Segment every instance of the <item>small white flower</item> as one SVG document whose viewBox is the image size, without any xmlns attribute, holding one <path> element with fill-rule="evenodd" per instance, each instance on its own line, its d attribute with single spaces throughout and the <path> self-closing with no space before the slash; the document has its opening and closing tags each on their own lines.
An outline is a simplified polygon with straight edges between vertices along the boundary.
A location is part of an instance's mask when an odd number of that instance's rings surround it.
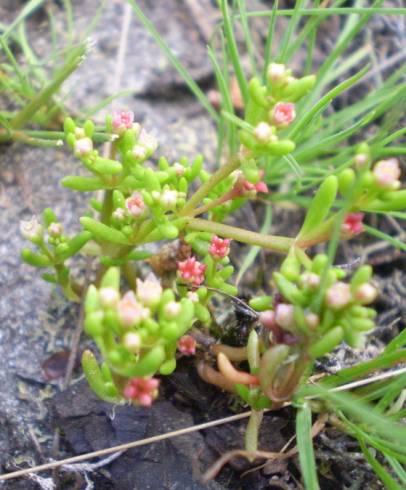
<svg viewBox="0 0 406 490">
<path fill-rule="evenodd" d="M 276 83 L 281 81 L 285 79 L 287 70 L 284 64 L 272 63 L 268 66 L 267 74 L 268 78 L 271 83 Z"/>
<path fill-rule="evenodd" d="M 351 295 L 350 286 L 344 282 L 338 281 L 331 286 L 327 291 L 326 296 L 326 301 L 327 305 L 334 309 L 340 309 L 346 306 L 351 300 Z"/>
<path fill-rule="evenodd" d="M 43 237 L 43 228 L 41 224 L 40 224 L 34 215 L 30 220 L 26 221 L 22 220 L 20 222 L 20 231 L 23 237 L 28 240 L 34 242 L 40 241 Z"/>
<path fill-rule="evenodd" d="M 120 296 L 117 290 L 112 287 L 104 287 L 99 290 L 99 296 L 101 304 L 105 307 L 110 308 L 115 307 L 118 303 L 120 299 Z"/>
<path fill-rule="evenodd" d="M 167 189 L 162 192 L 162 193 L 160 197 L 160 202 L 165 209 L 172 209 L 176 206 L 178 198 L 178 192 L 175 190 L 171 190 Z"/>
<path fill-rule="evenodd" d="M 133 155 L 137 160 L 141 160 L 145 159 L 147 155 L 147 151 L 146 148 L 140 145 L 135 145 L 132 151 Z"/>
<path fill-rule="evenodd" d="M 136 284 L 137 288 L 136 295 L 139 301 L 143 304 L 147 306 L 154 306 L 158 304 L 160 300 L 162 293 L 162 287 L 159 281 L 153 273 L 149 273 L 144 281 L 137 279 Z"/>
<path fill-rule="evenodd" d="M 355 154 L 354 160 L 356 168 L 359 169 L 363 168 L 368 161 L 368 156 L 364 153 L 360 153 L 356 155 Z"/>
<path fill-rule="evenodd" d="M 117 310 L 119 319 L 122 326 L 128 328 L 136 326 L 140 323 L 145 319 L 149 317 L 149 310 L 142 305 L 137 300 L 133 291 L 128 291 L 119 302 L 117 306 Z"/>
<path fill-rule="evenodd" d="M 185 167 L 178 162 L 175 162 L 173 166 L 175 170 L 177 175 L 179 176 L 183 176 L 185 172 Z"/>
<path fill-rule="evenodd" d="M 187 298 L 191 301 L 195 303 L 199 302 L 199 297 L 197 293 L 193 291 L 189 291 L 187 294 Z"/>
<path fill-rule="evenodd" d="M 262 143 L 266 143 L 270 141 L 272 139 L 273 135 L 273 131 L 271 126 L 265 122 L 261 122 L 255 127 L 254 131 L 254 135 L 257 140 Z"/>
<path fill-rule="evenodd" d="M 50 224 L 47 231 L 48 231 L 48 234 L 53 237 L 59 237 L 63 232 L 63 225 L 60 223 L 55 223 L 57 222 Z"/>
<path fill-rule="evenodd" d="M 315 289 L 319 286 L 320 282 L 320 278 L 317 274 L 308 272 L 303 274 L 302 273 L 301 280 L 302 284 L 310 289 Z"/>
<path fill-rule="evenodd" d="M 400 187 L 400 183 L 399 179 L 401 173 L 398 161 L 394 158 L 386 160 L 382 160 L 376 163 L 373 169 L 373 173 L 375 180 L 379 187 L 394 189 L 394 190 Z"/>
<path fill-rule="evenodd" d="M 142 129 L 139 135 L 138 142 L 138 144 L 142 145 L 147 151 L 150 155 L 151 154 L 157 149 L 158 145 L 157 139 L 152 135 L 151 134 L 146 132 L 145 129 Z"/>
<path fill-rule="evenodd" d="M 165 313 L 168 317 L 173 318 L 179 315 L 181 311 L 181 305 L 175 301 L 172 301 L 166 304 L 164 309 Z"/>
<path fill-rule="evenodd" d="M 320 319 L 318 315 L 313 313 L 310 313 L 305 316 L 306 325 L 307 324 L 310 328 L 314 329 L 319 325 L 320 321 Z"/>
<path fill-rule="evenodd" d="M 141 347 L 141 338 L 138 333 L 133 332 L 130 332 L 126 333 L 123 339 L 123 344 L 125 348 L 129 351 L 133 353 L 138 353 Z"/>
<path fill-rule="evenodd" d="M 91 139 L 87 137 L 83 137 L 85 138 L 78 139 L 75 143 L 74 147 L 74 151 L 77 156 L 85 156 L 89 154 L 93 149 L 93 143 Z"/>
<path fill-rule="evenodd" d="M 113 218 L 119 221 L 123 221 L 125 219 L 126 215 L 126 210 L 123 208 L 117 208 L 112 214 Z"/>
<path fill-rule="evenodd" d="M 364 283 L 356 290 L 355 295 L 356 300 L 362 303 L 363 304 L 369 304 L 373 302 L 376 298 L 378 294 L 378 292 L 376 288 L 372 285 L 368 283 Z"/>
</svg>

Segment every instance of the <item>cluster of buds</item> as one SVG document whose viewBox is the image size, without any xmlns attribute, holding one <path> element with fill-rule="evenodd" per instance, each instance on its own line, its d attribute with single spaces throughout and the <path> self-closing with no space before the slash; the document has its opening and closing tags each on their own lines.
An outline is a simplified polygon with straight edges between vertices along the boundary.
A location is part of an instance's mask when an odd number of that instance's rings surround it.
<svg viewBox="0 0 406 490">
<path fill-rule="evenodd" d="M 29 221 L 20 221 L 20 231 L 23 237 L 32 243 L 36 246 L 36 250 L 24 248 L 21 254 L 22 260 L 33 267 L 53 269 L 53 273 L 44 273 L 42 276 L 44 280 L 61 286 L 64 293 L 68 299 L 78 301 L 78 297 L 72 288 L 69 270 L 65 264 L 68 259 L 79 252 L 91 238 L 91 234 L 85 231 L 71 237 L 63 235 L 63 227 L 52 210 L 49 207 L 42 212 L 42 223 L 34 216 Z"/>
<path fill-rule="evenodd" d="M 328 261 L 326 255 L 318 255 L 311 261 L 307 257 L 301 261 L 301 254 L 292 251 L 282 264 L 280 272 L 274 273 L 274 279 L 281 299 L 272 303 L 271 297 L 256 298 L 249 304 L 261 312 L 259 318 L 262 325 L 270 331 L 270 344 L 306 345 L 311 356 L 318 357 L 328 353 L 343 340 L 353 347 L 361 347 L 366 333 L 374 328 L 375 311 L 368 307 L 377 297 L 377 290 L 370 282 L 372 272 L 370 266 L 363 266 L 357 270 L 349 283 L 343 281 L 346 273 L 341 269 L 332 267 L 326 272 L 327 282 L 324 293 L 319 292 L 322 285 L 321 277 L 325 272 Z M 317 303 L 317 299 L 321 293 L 323 295 L 321 304 Z"/>
<path fill-rule="evenodd" d="M 105 359 L 104 371 L 108 371 L 113 375 L 107 377 L 110 386 L 112 378 L 117 393 L 127 399 L 144 406 L 150 405 L 157 394 L 158 382 L 153 377 L 156 373 L 168 375 L 176 368 L 176 351 L 190 355 L 195 352 L 196 346 L 185 333 L 190 329 L 195 319 L 195 303 L 187 297 L 177 300 L 172 289 L 163 289 L 160 283 L 152 273 L 145 280 L 137 279 L 135 291 L 129 291 L 122 296 L 119 289 L 120 275 L 118 268 L 110 268 L 103 276 L 100 287 L 90 286 L 85 301 L 85 331 L 93 337 Z M 84 370 L 91 386 L 101 397 L 106 391 L 105 375 L 93 368 L 87 370 L 87 363 L 83 362 Z"/>
<path fill-rule="evenodd" d="M 305 95 L 313 88 L 316 78 L 312 75 L 298 79 L 294 78 L 290 69 L 281 64 L 271 63 L 268 68 L 267 85 L 262 85 L 258 78 L 253 78 L 249 84 L 249 100 L 247 110 L 246 123 L 250 124 L 253 128 L 252 132 L 245 130 L 239 132 L 240 140 L 242 144 L 241 155 L 242 159 L 262 156 L 283 155 L 294 151 L 295 145 L 293 141 L 286 139 L 279 139 L 278 133 L 290 125 L 296 118 L 295 102 Z"/>
<path fill-rule="evenodd" d="M 406 189 L 400 189 L 401 185 L 401 170 L 399 162 L 396 158 L 392 158 L 385 160 L 381 160 L 373 164 L 370 153 L 370 149 L 366 143 L 362 143 L 358 148 L 354 161 L 355 170 L 351 168 L 344 169 L 338 176 L 339 189 L 343 196 L 352 200 L 354 210 L 373 211 L 396 211 L 403 210 L 406 206 Z M 361 213 L 353 213 L 353 217 L 361 216 Z"/>
<path fill-rule="evenodd" d="M 127 382 L 123 391 L 123 394 L 126 399 L 132 401 L 136 404 L 142 406 L 147 407 L 151 406 L 152 402 L 157 398 L 158 394 L 159 380 L 155 378 L 149 377 L 151 378 L 132 378 Z"/>
<path fill-rule="evenodd" d="M 178 262 L 178 272 L 179 276 L 184 282 L 193 286 L 200 286 L 204 282 L 205 278 L 204 274 L 207 266 L 197 261 L 196 257 L 190 257 L 184 261 Z"/>
</svg>

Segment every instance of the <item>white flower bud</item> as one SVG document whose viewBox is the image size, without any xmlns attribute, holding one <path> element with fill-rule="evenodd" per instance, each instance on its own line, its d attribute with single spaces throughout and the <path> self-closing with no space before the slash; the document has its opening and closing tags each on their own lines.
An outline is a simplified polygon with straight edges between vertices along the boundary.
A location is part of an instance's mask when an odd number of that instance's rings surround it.
<svg viewBox="0 0 406 490">
<path fill-rule="evenodd" d="M 265 122 L 261 122 L 255 127 L 254 131 L 254 135 L 257 140 L 261 143 L 266 143 L 270 141 L 272 139 L 273 135 L 273 131 L 271 126 Z"/>
<path fill-rule="evenodd" d="M 361 303 L 364 304 L 369 304 L 373 302 L 376 298 L 378 294 L 378 292 L 376 288 L 372 285 L 368 283 L 364 283 L 356 290 L 355 295 L 355 299 Z"/>
<path fill-rule="evenodd" d="M 171 190 L 167 189 L 162 192 L 162 193 L 160 197 L 160 202 L 165 209 L 172 209 L 176 206 L 178 198 L 178 192 L 175 190 Z"/>
<path fill-rule="evenodd" d="M 63 232 L 63 227 L 61 223 L 56 223 L 56 222 L 50 224 L 47 231 L 49 235 L 55 238 L 58 237 L 60 237 Z"/>
<path fill-rule="evenodd" d="M 111 287 L 104 287 L 99 290 L 99 296 L 102 306 L 109 308 L 115 307 L 118 303 L 120 299 L 120 296 L 117 290 Z"/>
<path fill-rule="evenodd" d="M 284 80 L 286 76 L 286 68 L 284 64 L 272 63 L 270 63 L 269 67 L 268 65 L 267 75 L 270 82 L 275 84 Z"/>
<path fill-rule="evenodd" d="M 333 309 L 340 309 L 346 306 L 351 300 L 351 295 L 350 286 L 344 282 L 338 281 L 331 286 L 327 291 L 326 296 L 326 301 L 327 305 Z"/>
<path fill-rule="evenodd" d="M 38 221 L 34 215 L 31 220 L 27 221 L 21 220 L 20 223 L 20 231 L 23 237 L 31 242 L 36 243 L 42 240 L 44 231 L 42 225 Z"/>
<path fill-rule="evenodd" d="M 79 139 L 75 142 L 74 149 L 75 154 L 80 157 L 87 156 L 93 149 L 93 143 L 91 139 L 87 137 L 86 137 Z"/>
<path fill-rule="evenodd" d="M 141 338 L 138 333 L 131 332 L 127 332 L 129 333 L 126 333 L 123 339 L 123 344 L 125 348 L 129 351 L 133 353 L 138 353 L 141 347 Z"/>
<path fill-rule="evenodd" d="M 294 309 L 293 305 L 280 303 L 276 306 L 275 313 L 275 319 L 277 324 L 282 327 L 288 329 L 293 326 L 294 320 Z"/>
<path fill-rule="evenodd" d="M 174 301 L 168 302 L 165 306 L 164 310 L 166 315 L 171 318 L 174 318 L 180 314 L 181 310 L 181 305 L 178 303 Z"/>
</svg>

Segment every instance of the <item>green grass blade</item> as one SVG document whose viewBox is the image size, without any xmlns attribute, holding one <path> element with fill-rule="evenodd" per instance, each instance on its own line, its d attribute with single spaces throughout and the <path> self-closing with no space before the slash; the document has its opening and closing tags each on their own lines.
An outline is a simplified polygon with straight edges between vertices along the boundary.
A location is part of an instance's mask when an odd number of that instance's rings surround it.
<svg viewBox="0 0 406 490">
<path fill-rule="evenodd" d="M 368 449 L 363 439 L 359 436 L 358 440 L 362 451 L 366 459 L 374 471 L 378 476 L 384 484 L 388 490 L 402 490 L 401 486 L 392 478 L 382 465 L 378 462 L 376 458 L 374 458 Z"/>
<path fill-rule="evenodd" d="M 406 486 L 406 472 L 402 466 L 397 459 L 393 457 L 386 454 L 385 453 L 385 457 L 404 486 L 405 488 Z"/>
<path fill-rule="evenodd" d="M 257 70 L 255 53 L 254 46 L 249 26 L 247 15 L 246 4 L 245 0 L 236 0 L 243 30 L 243 34 L 246 47 L 248 55 L 250 61 L 251 73 L 253 76 L 257 76 Z"/>
<path fill-rule="evenodd" d="M 151 21 L 146 16 L 134 0 L 127 0 L 130 4 L 139 21 L 141 22 L 151 35 L 167 57 L 171 63 L 178 72 L 197 99 L 210 115 L 214 121 L 219 122 L 219 117 L 204 93 L 193 79 L 190 74 L 182 64 L 161 36 Z"/>
<path fill-rule="evenodd" d="M 235 37 L 234 35 L 233 26 L 230 16 L 227 0 L 220 0 L 220 8 L 222 13 L 224 33 L 231 61 L 245 106 L 247 103 L 249 98 L 248 89 L 248 84 L 242 67 Z"/>
<path fill-rule="evenodd" d="M 296 416 L 296 432 L 297 444 L 299 452 L 299 459 L 302 476 L 307 490 L 319 490 L 319 485 L 318 480 L 311 432 L 312 424 L 312 415 L 310 407 L 308 403 L 304 402 L 302 406 L 298 410 Z"/>
<path fill-rule="evenodd" d="M 11 33 L 19 24 L 21 22 L 31 15 L 34 11 L 41 7 L 45 0 L 30 0 L 24 7 L 16 18 L 7 28 L 3 33 L 1 37 L 4 41 L 8 38 Z"/>
<path fill-rule="evenodd" d="M 50 83 L 46 86 L 24 107 L 18 112 L 11 122 L 11 127 L 14 129 L 18 129 L 24 126 L 42 106 L 48 103 L 49 99 L 53 96 L 63 83 L 78 67 L 83 60 L 87 50 L 87 45 L 84 42 L 75 48 L 73 48 L 64 65 L 58 72 Z"/>
<path fill-rule="evenodd" d="M 275 0 L 270 17 L 267 37 L 265 46 L 264 51 L 264 59 L 263 74 L 262 78 L 264 83 L 266 83 L 267 75 L 267 68 L 270 62 L 271 58 L 272 45 L 273 41 L 276 23 L 277 18 L 278 2 L 280 0 Z"/>
<path fill-rule="evenodd" d="M 311 122 L 314 117 L 324 111 L 333 99 L 345 91 L 353 85 L 365 75 L 369 69 L 369 66 L 366 66 L 353 76 L 339 84 L 322 97 L 309 111 L 304 111 L 303 115 L 294 125 L 288 136 L 290 139 L 294 139 L 297 134 Z"/>
<path fill-rule="evenodd" d="M 291 43 L 291 38 L 295 30 L 300 18 L 300 10 L 305 0 L 296 0 L 294 9 L 293 14 L 290 20 L 279 47 L 279 51 L 280 53 L 276 60 L 280 63 L 286 63 L 288 57 L 288 53 L 289 47 Z"/>
<path fill-rule="evenodd" d="M 371 406 L 362 402 L 353 394 L 342 392 L 335 392 L 329 391 L 319 385 L 308 386 L 299 389 L 298 396 L 315 395 L 331 402 L 331 406 L 336 410 L 341 410 L 346 413 L 359 422 L 373 429 L 376 434 L 380 434 L 384 439 L 400 445 L 400 447 L 406 447 L 406 427 L 391 421 L 388 417 L 384 417 L 373 412 Z"/>
<path fill-rule="evenodd" d="M 364 231 L 371 235 L 384 240 L 386 241 L 395 247 L 403 251 L 406 251 L 406 243 L 403 242 L 377 229 L 367 225 L 364 225 Z"/>
</svg>

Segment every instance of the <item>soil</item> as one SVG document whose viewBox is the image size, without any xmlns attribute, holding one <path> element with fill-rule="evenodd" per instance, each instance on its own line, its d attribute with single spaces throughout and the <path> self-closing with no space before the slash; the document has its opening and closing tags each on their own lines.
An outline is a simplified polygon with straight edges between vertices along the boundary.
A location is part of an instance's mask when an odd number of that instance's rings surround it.
<svg viewBox="0 0 406 490">
<path fill-rule="evenodd" d="M 21 264 L 19 253 L 24 244 L 19 232 L 19 221 L 40 213 L 44 207 L 52 206 L 67 230 L 79 230 L 77 217 L 86 210 L 86 197 L 61 188 L 59 181 L 63 176 L 80 172 L 79 164 L 64 150 L 31 148 L 15 144 L 1 146 L 0 165 L 0 325 L 0 356 L 2 363 L 0 374 L 0 468 L 4 472 L 136 440 L 226 416 L 245 409 L 198 378 L 192 362 L 182 359 L 176 373 L 163 381 L 160 398 L 151 409 L 109 405 L 97 399 L 88 388 L 78 367 L 69 386 L 63 390 L 63 376 L 79 315 L 78 307 L 65 301 L 58 291 L 41 279 L 38 271 Z M 216 480 L 206 485 L 200 482 L 202 473 L 225 451 L 243 447 L 244 420 L 130 450 L 94 465 L 63 469 L 56 479 L 63 489 L 138 490 L 163 488 L 193 490 L 301 488 L 297 459 L 293 457 L 289 462 L 268 464 L 256 471 L 244 473 L 252 466 L 244 460 L 237 460 L 223 470 Z M 158 137 L 160 144 L 158 153 L 171 159 L 203 153 L 208 165 L 215 165 L 215 130 L 206 113 L 189 93 L 182 80 L 145 30 L 133 16 L 129 32 L 128 50 L 120 89 L 134 91 L 120 100 L 120 106 L 132 109 L 137 120 Z M 340 248 L 338 260 L 350 264 L 362 258 L 373 264 L 381 293 L 378 303 L 378 327 L 363 353 L 342 349 L 323 367 L 333 369 L 376 354 L 406 323 L 405 288 L 405 260 L 392 248 L 364 237 Z M 214 88 L 214 78 L 205 47 L 218 15 L 214 1 L 173 0 L 157 1 L 143 0 L 138 3 L 202 88 L 207 91 Z M 94 43 L 85 62 L 64 86 L 64 101 L 71 111 L 81 113 L 112 93 L 115 86 L 114 73 L 116 50 L 119 43 L 124 2 L 110 0 L 92 36 Z M 350 438 L 329 429 L 315 439 L 322 489 L 381 488 Z M 405 38 L 405 25 L 399 19 L 380 17 L 371 21 L 359 41 L 370 40 L 376 47 L 378 61 L 396 52 Z M 269 451 L 279 451 L 293 434 L 292 411 L 288 408 L 265 416 L 259 447 Z M 39 54 L 46 55 L 50 41 L 48 20 L 44 10 L 39 10 L 28 22 L 28 37 Z M 249 297 L 252 284 L 260 282 L 264 269 L 270 273 L 280 260 L 265 252 L 242 284 L 241 293 Z M 3 483 L 0 487 L 8 490 L 50 488 L 55 475 L 43 473 Z M 340 29 L 342 19 L 331 17 L 323 23 L 317 50 L 318 61 L 329 51 Z M 77 33 L 83 32 L 97 8 L 97 0 L 74 0 L 73 4 Z M 300 223 L 300 215 L 294 210 L 282 210 L 274 219 L 273 233 L 291 232 L 293 223 Z M 249 204 L 236 218 L 258 230 L 263 208 Z M 5 23 L 13 20 L 25 2 L 0 0 L 0 17 Z M 50 2 L 46 5 L 55 15 L 61 44 L 66 33 L 63 2 Z M 229 304 L 226 316 L 222 311 L 221 322 L 240 326 Z M 247 248 L 233 244 L 237 268 Z M 266 23 L 255 22 L 258 43 L 266 34 Z M 273 2 L 247 1 L 248 7 L 269 8 Z M 381 229 L 393 230 L 394 223 L 381 218 Z M 56 429 L 61 436 L 58 451 L 53 450 Z M 352 90 L 340 103 L 349 104 L 356 95 Z M 81 338 L 80 350 L 92 344 L 87 338 Z M 377 81 L 374 77 L 369 83 L 372 89 Z"/>
</svg>

